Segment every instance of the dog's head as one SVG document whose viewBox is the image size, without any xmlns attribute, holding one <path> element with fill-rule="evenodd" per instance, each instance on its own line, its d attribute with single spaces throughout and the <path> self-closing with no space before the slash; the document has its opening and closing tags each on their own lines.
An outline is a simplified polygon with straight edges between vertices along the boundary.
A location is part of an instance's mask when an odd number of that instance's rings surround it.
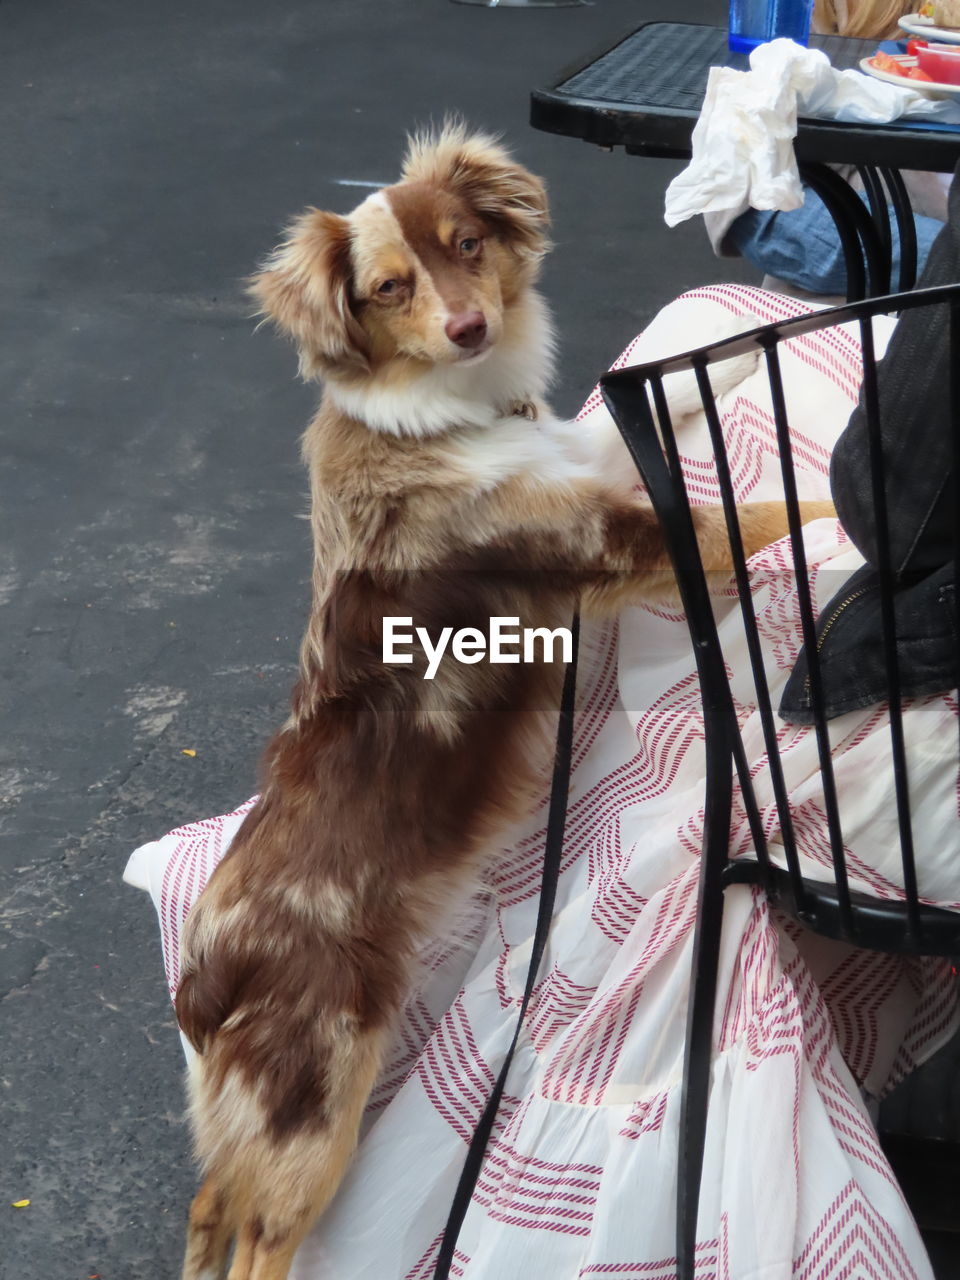
<svg viewBox="0 0 960 1280">
<path fill-rule="evenodd" d="M 490 137 L 467 133 L 463 126 L 446 126 L 436 135 L 416 137 L 410 143 L 400 182 L 373 194 L 347 217 L 310 208 L 293 223 L 284 241 L 250 285 L 261 308 L 297 345 L 302 376 L 351 378 L 378 370 L 397 360 L 414 367 L 476 363 L 501 340 L 506 314 L 534 280 L 547 244 L 548 209 L 544 186 Z"/>
</svg>

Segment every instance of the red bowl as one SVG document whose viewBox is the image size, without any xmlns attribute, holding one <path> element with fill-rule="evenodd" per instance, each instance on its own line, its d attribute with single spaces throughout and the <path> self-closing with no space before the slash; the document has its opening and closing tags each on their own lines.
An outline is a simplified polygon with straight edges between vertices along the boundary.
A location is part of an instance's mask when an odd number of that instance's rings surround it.
<svg viewBox="0 0 960 1280">
<path fill-rule="evenodd" d="M 960 46 L 942 45 L 930 45 L 926 47 L 917 49 L 918 66 L 935 81 L 944 84 L 960 85 Z"/>
</svg>

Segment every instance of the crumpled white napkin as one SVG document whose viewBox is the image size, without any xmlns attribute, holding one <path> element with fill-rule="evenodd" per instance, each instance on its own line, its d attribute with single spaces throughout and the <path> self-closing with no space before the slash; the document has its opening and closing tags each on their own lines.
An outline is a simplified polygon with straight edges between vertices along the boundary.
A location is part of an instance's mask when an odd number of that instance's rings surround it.
<svg viewBox="0 0 960 1280">
<path fill-rule="evenodd" d="M 667 187 L 664 221 L 671 227 L 698 214 L 750 206 L 757 209 L 796 209 L 804 202 L 793 146 L 798 114 L 849 122 L 880 123 L 907 116 L 960 124 L 960 107 L 952 100 L 933 100 L 908 87 L 875 80 L 856 70 L 834 70 L 825 54 L 783 38 L 755 47 L 750 56 L 750 72 L 718 67 L 711 68 L 703 107 L 692 136 L 691 164 Z"/>
</svg>

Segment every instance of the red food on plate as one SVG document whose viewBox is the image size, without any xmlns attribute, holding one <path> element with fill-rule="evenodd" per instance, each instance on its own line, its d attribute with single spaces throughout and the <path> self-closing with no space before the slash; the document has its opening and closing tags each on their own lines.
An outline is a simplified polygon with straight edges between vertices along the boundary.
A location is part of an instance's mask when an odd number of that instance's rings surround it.
<svg viewBox="0 0 960 1280">
<path fill-rule="evenodd" d="M 918 66 L 910 69 L 906 74 L 907 78 L 916 81 L 921 81 L 930 83 L 934 83 L 934 78 Z"/>
<path fill-rule="evenodd" d="M 917 38 L 910 38 L 907 43 L 907 54 L 912 57 L 917 57 L 919 49 L 927 47 L 928 41 Z"/>
<path fill-rule="evenodd" d="M 878 49 L 871 61 L 873 66 L 877 69 L 891 74 L 905 77 L 907 74 L 907 69 L 900 60 Z"/>
</svg>

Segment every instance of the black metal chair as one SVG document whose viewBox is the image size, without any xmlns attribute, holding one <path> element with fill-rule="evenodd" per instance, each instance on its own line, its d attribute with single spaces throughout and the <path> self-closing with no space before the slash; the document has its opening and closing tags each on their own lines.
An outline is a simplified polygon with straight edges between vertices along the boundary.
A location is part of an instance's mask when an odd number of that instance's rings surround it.
<svg viewBox="0 0 960 1280">
<path fill-rule="evenodd" d="M 886 500 L 882 475 L 873 317 L 920 307 L 940 306 L 950 327 L 951 400 L 957 541 L 960 549 L 960 284 L 850 304 L 765 327 L 661 362 L 609 373 L 601 381 L 603 396 L 636 463 L 663 526 L 677 574 L 698 669 L 706 732 L 705 822 L 690 1004 L 688 1014 L 678 1175 L 677 1227 L 678 1267 L 680 1280 L 693 1280 L 698 1204 L 705 1142 L 724 887 L 732 883 L 761 885 L 778 908 L 815 932 L 874 950 L 944 956 L 960 954 L 960 915 L 923 904 L 917 891 L 917 870 L 925 851 L 915 847 L 909 788 L 910 763 L 905 750 L 896 642 L 891 563 L 886 538 Z M 873 467 L 873 497 L 879 532 L 879 573 L 890 718 L 890 778 L 895 791 L 905 895 L 903 902 L 868 897 L 850 887 L 834 778 L 817 647 L 816 624 L 803 546 L 788 417 L 778 352 L 782 341 L 851 320 L 860 325 L 864 363 L 863 403 L 867 414 Z M 833 866 L 832 878 L 815 881 L 803 875 L 778 748 L 776 715 L 768 689 L 719 415 L 711 391 L 707 365 L 757 349 L 763 354 L 770 383 L 802 622 L 802 640 L 809 671 L 814 723 Z M 696 541 L 663 377 L 679 370 L 695 370 L 712 442 L 722 495 L 786 866 L 771 860 L 749 770 L 706 579 Z M 731 858 L 729 844 L 734 798 L 747 812 L 756 856 Z"/>
</svg>

